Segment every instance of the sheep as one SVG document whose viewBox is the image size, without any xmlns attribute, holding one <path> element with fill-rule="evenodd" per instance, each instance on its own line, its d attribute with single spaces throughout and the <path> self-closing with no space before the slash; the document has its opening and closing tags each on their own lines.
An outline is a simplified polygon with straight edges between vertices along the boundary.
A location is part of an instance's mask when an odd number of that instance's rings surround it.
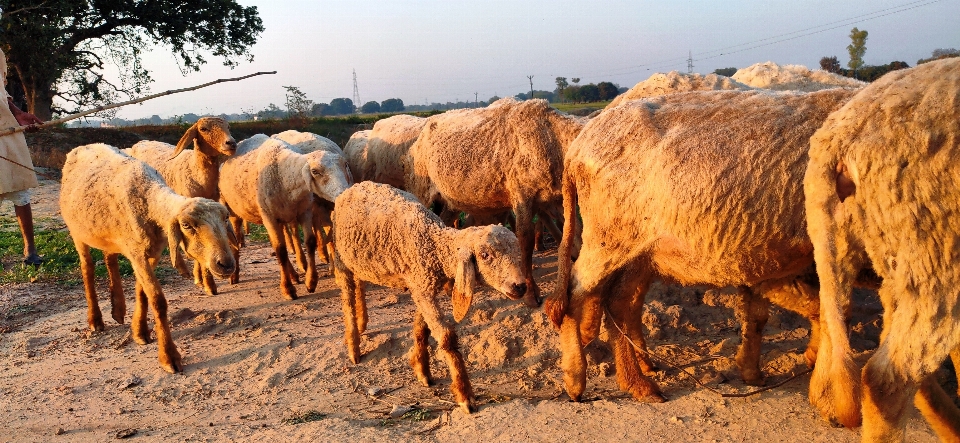
<svg viewBox="0 0 960 443">
<path fill-rule="evenodd" d="M 698 73 L 681 73 L 677 71 L 672 71 L 668 73 L 656 73 L 624 93 L 617 96 L 605 109 L 611 109 L 618 106 L 626 101 L 675 93 L 702 90 L 747 90 L 754 89 L 749 86 L 725 76 L 714 74 L 703 75 Z"/>
<path fill-rule="evenodd" d="M 862 394 L 863 441 L 904 441 L 907 404 L 911 398 L 943 442 L 960 440 L 960 412 L 939 386 L 933 373 L 960 343 L 960 314 L 958 310 L 960 222 L 960 168 L 956 160 L 960 154 L 960 59 L 948 59 L 889 73 L 865 88 L 831 116 L 812 137 L 809 163 L 804 181 L 809 234 L 813 243 L 817 272 L 821 280 L 820 299 L 824 328 L 821 346 L 809 390 L 810 401 L 827 417 L 834 417 L 849 428 L 861 424 L 861 381 L 864 387 Z M 859 373 L 852 359 L 841 307 L 850 304 L 851 280 L 861 266 L 871 263 L 883 280 L 879 293 L 884 310 L 880 345 Z"/>
<path fill-rule="evenodd" d="M 533 229 L 532 218 L 541 208 L 545 209 L 560 202 L 560 182 L 564 152 L 584 126 L 586 120 L 563 114 L 550 107 L 546 100 L 538 99 L 519 102 L 512 98 L 503 98 L 485 108 L 450 111 L 428 118 L 426 125 L 404 159 L 405 189 L 413 194 L 427 207 L 438 201 L 446 208 L 454 208 L 480 217 L 512 210 L 516 218 L 515 230 L 521 244 L 527 291 L 523 301 L 529 306 L 539 306 L 539 290 L 532 275 Z"/>
<path fill-rule="evenodd" d="M 762 384 L 759 355 L 762 328 L 767 320 L 768 299 L 811 319 L 811 345 L 805 354 L 809 363 L 817 356 L 818 312 L 815 290 L 806 277 L 813 264 L 812 246 L 806 232 L 803 210 L 802 177 L 806 163 L 809 138 L 831 111 L 840 107 L 853 93 L 838 89 L 806 94 L 763 91 L 706 91 L 679 93 L 629 102 L 605 111 L 587 125 L 565 156 L 563 189 L 565 218 L 575 220 L 578 201 L 583 223 L 583 246 L 571 270 L 570 251 L 573 223 L 565 226 L 560 249 L 556 292 L 546 301 L 545 310 L 560 331 L 565 387 L 570 397 L 578 401 L 585 388 L 585 362 L 582 346 L 595 338 L 605 309 L 609 319 L 605 323 L 613 340 L 619 385 L 640 401 L 664 401 L 659 388 L 643 374 L 652 370 L 639 323 L 646 290 L 653 279 L 739 288 L 745 302 L 737 314 L 744 323 L 736 361 L 747 384 Z M 613 327 L 623 327 L 625 336 Z"/>
<path fill-rule="evenodd" d="M 759 63 L 738 70 L 731 78 L 736 81 L 754 88 L 759 88 L 783 91 L 787 90 L 810 92 L 833 88 L 841 88 L 857 90 L 862 88 L 868 84 L 862 81 L 821 70 L 812 71 L 803 65 L 780 65 L 770 61 L 763 63 Z"/>
<path fill-rule="evenodd" d="M 417 139 L 428 119 L 414 116 L 401 114 L 377 121 L 372 130 L 360 131 L 354 134 L 345 146 L 344 150 L 350 167 L 357 182 L 364 181 L 372 181 L 385 184 L 404 189 L 404 174 L 402 159 L 412 145 Z"/>
<path fill-rule="evenodd" d="M 226 121 L 217 117 L 202 117 L 184 133 L 176 146 L 157 141 L 141 141 L 123 152 L 146 163 L 158 171 L 170 188 L 179 194 L 188 197 L 201 197 L 213 200 L 219 200 L 219 168 L 223 158 L 235 154 L 237 145 Z M 194 263 L 194 282 L 210 295 L 217 295 L 217 288 L 210 271 L 203 268 L 200 263 Z M 193 147 L 191 155 L 180 155 L 189 147 Z"/>
<path fill-rule="evenodd" d="M 304 229 L 308 252 L 307 256 L 306 283 L 308 292 L 314 292 L 318 278 L 315 263 L 316 241 L 312 230 L 313 218 L 314 195 L 332 202 L 350 183 L 332 154 L 323 150 L 306 154 L 300 154 L 287 143 L 260 133 L 239 143 L 236 154 L 222 164 L 220 180 L 221 199 L 230 212 L 234 222 L 235 229 L 239 231 L 239 219 L 264 225 L 280 266 L 280 287 L 282 295 L 291 300 L 297 297 L 293 284 L 298 278 L 289 259 L 282 225 L 296 222 Z M 239 280 L 239 267 L 230 278 L 233 283 Z"/>
<path fill-rule="evenodd" d="M 204 198 L 180 196 L 169 188 L 156 170 L 108 145 L 93 144 L 78 147 L 68 153 L 63 171 L 60 205 L 63 219 L 75 244 L 79 256 L 87 303 L 87 324 L 92 331 L 103 331 L 104 325 L 96 294 L 94 275 L 94 264 L 89 248 L 101 249 L 104 253 L 109 275 L 113 318 L 120 324 L 124 322 L 125 304 L 118 266 L 118 253 L 129 259 L 136 277 L 136 303 L 131 325 L 133 340 L 142 345 L 151 341 L 146 317 L 147 303 L 154 310 L 160 367 L 172 374 L 183 371 L 182 359 L 172 340 L 165 299 L 154 269 L 164 247 L 169 248 L 171 259 L 183 274 L 188 272 L 179 257 L 179 244 L 187 255 L 201 263 L 219 277 L 226 278 L 234 271 L 236 264 L 230 244 L 234 233 L 227 222 L 228 212 L 221 204 Z"/>
<path fill-rule="evenodd" d="M 336 163 L 348 181 L 348 186 L 354 183 L 353 175 L 347 164 L 344 153 L 336 143 L 329 139 L 312 133 L 289 130 L 270 136 L 276 139 L 281 140 L 289 144 L 301 153 L 306 154 L 320 150 L 330 153 Z M 333 247 L 329 240 L 329 232 L 332 228 L 331 213 L 333 209 L 333 203 L 315 197 L 315 205 L 313 213 L 313 227 L 317 240 L 322 262 L 329 264 L 332 253 L 327 250 Z M 287 225 L 284 230 L 286 243 L 294 248 L 298 264 L 301 269 L 306 269 L 306 260 L 294 225 Z"/>
<path fill-rule="evenodd" d="M 474 283 L 480 279 L 511 298 L 518 299 L 526 293 L 525 277 L 521 267 L 520 247 L 516 236 L 503 226 L 472 227 L 461 230 L 444 227 L 442 221 L 408 193 L 382 184 L 362 182 L 344 191 L 338 198 L 334 215 L 336 250 L 334 263 L 337 269 L 335 278 L 341 290 L 345 323 L 345 340 L 352 363 L 360 362 L 359 335 L 365 328 L 367 320 L 364 298 L 364 282 L 409 289 L 416 307 L 413 331 L 414 342 L 409 361 L 419 382 L 426 386 L 431 384 L 427 339 L 431 334 L 437 342 L 440 353 L 450 372 L 451 390 L 458 405 L 467 414 L 473 409 L 473 395 L 463 358 L 458 348 L 457 334 L 452 325 L 439 310 L 439 298 L 443 290 L 449 293 L 452 285 L 453 318 L 458 322 L 466 315 L 472 300 Z"/>
</svg>

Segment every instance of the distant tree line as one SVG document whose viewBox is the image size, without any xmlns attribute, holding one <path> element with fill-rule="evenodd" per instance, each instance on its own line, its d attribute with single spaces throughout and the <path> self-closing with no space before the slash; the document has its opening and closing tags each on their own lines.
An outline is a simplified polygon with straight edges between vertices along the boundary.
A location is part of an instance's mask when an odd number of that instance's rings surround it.
<svg viewBox="0 0 960 443">
<path fill-rule="evenodd" d="M 629 88 L 620 88 L 619 85 L 606 81 L 595 84 L 579 85 L 580 78 L 571 78 L 572 85 L 568 82 L 566 77 L 557 77 L 555 80 L 557 88 L 553 92 L 543 91 L 533 91 L 534 98 L 544 98 L 551 102 L 564 101 L 578 103 L 585 103 L 611 100 Z M 522 99 L 528 98 L 529 94 L 520 93 L 516 97 Z M 541 92 L 545 93 L 538 97 L 537 92 Z"/>
<path fill-rule="evenodd" d="M 858 79 L 867 82 L 872 82 L 888 72 L 911 67 L 906 62 L 900 61 L 895 61 L 882 65 L 868 65 L 862 64 L 856 70 L 842 68 L 839 61 L 836 56 L 820 58 L 820 66 L 822 70 L 844 76 Z"/>
</svg>

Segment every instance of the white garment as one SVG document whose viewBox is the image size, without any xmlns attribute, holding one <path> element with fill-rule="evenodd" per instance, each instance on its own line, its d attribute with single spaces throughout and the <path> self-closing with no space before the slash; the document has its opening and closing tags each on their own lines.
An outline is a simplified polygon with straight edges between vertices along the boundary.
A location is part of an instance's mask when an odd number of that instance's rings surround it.
<svg viewBox="0 0 960 443">
<path fill-rule="evenodd" d="M 23 133 L 19 132 L 14 134 L 0 137 L 0 156 L 5 157 L 0 159 L 0 194 L 6 194 L 39 186 L 36 175 L 33 171 L 33 165 Z M 2 76 L 2 87 L 0 87 L 0 130 L 20 126 L 8 106 L 7 94 L 5 89 L 7 68 L 5 55 L 0 49 L 0 76 Z M 20 163 L 21 167 L 13 162 Z"/>
</svg>

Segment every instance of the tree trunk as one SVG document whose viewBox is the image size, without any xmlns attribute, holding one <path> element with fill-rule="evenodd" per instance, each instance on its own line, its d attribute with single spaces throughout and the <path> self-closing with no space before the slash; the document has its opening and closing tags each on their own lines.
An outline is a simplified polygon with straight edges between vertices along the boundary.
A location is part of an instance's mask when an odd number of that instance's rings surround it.
<svg viewBox="0 0 960 443">
<path fill-rule="evenodd" d="M 52 104 L 55 93 L 52 89 L 52 85 L 25 85 L 28 111 L 36 116 L 43 121 L 48 121 L 52 119 Z"/>
</svg>

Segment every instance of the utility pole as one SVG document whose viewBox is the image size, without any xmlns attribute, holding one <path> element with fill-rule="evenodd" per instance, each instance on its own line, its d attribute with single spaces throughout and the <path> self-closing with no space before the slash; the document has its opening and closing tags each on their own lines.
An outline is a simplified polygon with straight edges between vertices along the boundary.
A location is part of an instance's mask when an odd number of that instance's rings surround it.
<svg viewBox="0 0 960 443">
<path fill-rule="evenodd" d="M 353 71 L 353 96 L 354 104 L 357 113 L 360 113 L 360 108 L 362 105 L 360 102 L 360 98 L 359 96 L 357 79 L 355 69 Z"/>
<path fill-rule="evenodd" d="M 692 56 L 692 51 L 690 51 L 688 57 L 687 61 L 687 65 L 688 73 L 693 73 L 693 68 L 694 68 Z"/>
<path fill-rule="evenodd" d="M 529 99 L 533 99 L 533 90 L 532 79 L 534 76 L 532 75 L 528 75 L 530 76 L 527 76 L 530 82 L 530 94 Z"/>
<path fill-rule="evenodd" d="M 479 107 L 478 104 L 478 92 L 475 92 L 475 107 Z"/>
</svg>

